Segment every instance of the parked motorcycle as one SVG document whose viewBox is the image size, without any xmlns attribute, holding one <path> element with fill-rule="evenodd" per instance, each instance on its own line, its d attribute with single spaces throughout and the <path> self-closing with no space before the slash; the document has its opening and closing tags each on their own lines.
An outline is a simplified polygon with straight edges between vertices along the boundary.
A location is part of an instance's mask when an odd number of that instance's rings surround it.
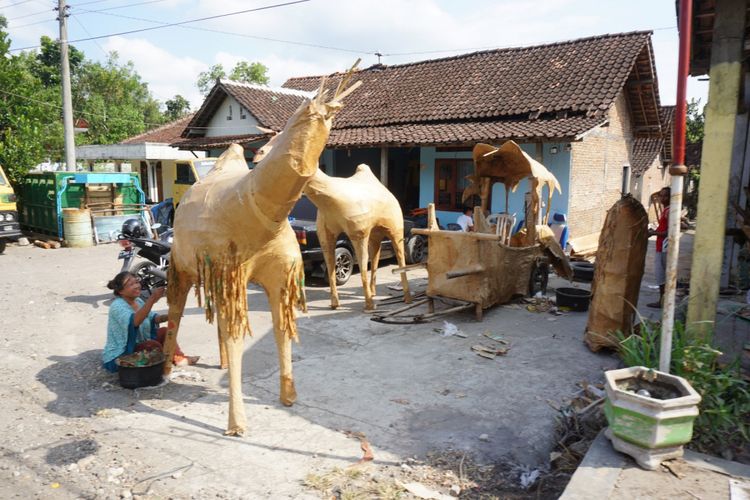
<svg viewBox="0 0 750 500">
<path fill-rule="evenodd" d="M 117 258 L 124 260 L 121 271 L 129 271 L 140 279 L 144 295 L 148 296 L 153 288 L 166 285 L 166 272 L 168 268 L 173 232 L 171 228 L 161 233 L 159 239 L 154 239 L 149 236 L 142 222 L 136 218 L 124 221 L 118 240 L 122 248 Z M 135 263 L 136 256 L 146 259 Z"/>
</svg>

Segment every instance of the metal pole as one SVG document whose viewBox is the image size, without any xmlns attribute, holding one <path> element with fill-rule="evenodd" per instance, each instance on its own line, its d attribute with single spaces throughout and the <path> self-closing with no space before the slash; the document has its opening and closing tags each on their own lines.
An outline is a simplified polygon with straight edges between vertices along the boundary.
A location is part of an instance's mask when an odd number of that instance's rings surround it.
<svg viewBox="0 0 750 500">
<path fill-rule="evenodd" d="M 679 30 L 680 38 L 676 104 L 675 111 L 674 152 L 674 165 L 670 168 L 671 180 L 671 188 L 670 209 L 668 225 L 666 278 L 664 295 L 662 302 L 662 317 L 659 370 L 668 373 L 670 369 L 678 261 L 679 257 L 680 223 L 682 202 L 683 176 L 688 172 L 684 164 L 685 152 L 685 133 L 687 108 L 686 97 L 686 88 L 689 71 L 690 44 L 692 16 L 692 0 L 680 0 L 679 9 Z"/>
<path fill-rule="evenodd" d="M 66 20 L 68 15 L 65 0 L 59 0 L 58 5 L 58 15 L 60 35 L 61 71 L 63 110 L 63 117 L 65 148 L 66 171 L 76 171 L 76 165 L 73 115 L 72 104 L 67 32 Z"/>
<path fill-rule="evenodd" d="M 627 163 L 623 167 L 622 182 L 621 193 L 623 197 L 630 193 L 631 168 Z"/>
</svg>

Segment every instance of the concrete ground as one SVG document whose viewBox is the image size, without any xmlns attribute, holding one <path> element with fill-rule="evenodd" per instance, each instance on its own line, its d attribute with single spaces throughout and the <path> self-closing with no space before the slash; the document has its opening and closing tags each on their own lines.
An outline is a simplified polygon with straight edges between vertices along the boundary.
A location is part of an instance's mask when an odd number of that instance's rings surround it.
<svg viewBox="0 0 750 500">
<path fill-rule="evenodd" d="M 565 500 L 626 500 L 640 498 L 654 500 L 670 500 L 678 498 L 721 499 L 740 499 L 750 497 L 750 466 L 717 458 L 687 450 L 682 458 L 666 462 L 670 465 L 654 471 L 647 471 L 640 468 L 629 458 L 615 451 L 602 431 L 593 442 L 584 459 L 574 474 L 560 499 Z"/>
<path fill-rule="evenodd" d="M 572 396 L 581 380 L 601 381 L 603 371 L 619 364 L 611 354 L 592 354 L 582 342 L 586 313 L 569 313 L 562 316 L 531 312 L 518 305 L 492 308 L 478 324 L 469 313 L 445 317 L 467 335 L 466 339 L 436 332 L 442 321 L 408 326 L 374 323 L 361 312 L 363 301 L 358 274 L 341 290 L 342 308 L 331 311 L 326 287 L 308 285 L 309 314 L 299 316 L 300 343 L 294 347 L 294 370 L 299 401 L 289 409 L 278 402 L 277 356 L 264 294 L 255 287 L 249 287 L 250 321 L 255 335 L 247 340 L 243 366 L 243 386 L 249 430 L 245 438 L 223 437 L 227 416 L 227 375 L 220 369 L 215 328 L 208 324 L 191 296 L 178 340 L 186 353 L 202 355 L 198 366 L 177 369 L 175 379 L 161 387 L 127 391 L 99 367 L 111 294 L 104 284 L 119 270 L 118 247 L 106 244 L 94 248 L 49 250 L 12 245 L 0 257 L 3 362 L 0 366 L 0 498 L 126 498 L 132 495 L 153 498 L 318 497 L 320 493 L 303 485 L 306 476 L 356 464 L 363 455 L 356 433 L 363 433 L 372 448 L 375 467 L 394 467 L 432 451 L 459 450 L 486 464 L 499 460 L 532 467 L 546 465 L 553 445 L 555 404 Z M 502 336 L 511 346 L 508 354 L 490 361 L 470 351 L 474 344 L 492 344 L 484 332 Z M 379 294 L 386 298 L 396 278 L 387 264 L 379 269 Z M 425 282 L 415 273 L 413 283 Z"/>
</svg>

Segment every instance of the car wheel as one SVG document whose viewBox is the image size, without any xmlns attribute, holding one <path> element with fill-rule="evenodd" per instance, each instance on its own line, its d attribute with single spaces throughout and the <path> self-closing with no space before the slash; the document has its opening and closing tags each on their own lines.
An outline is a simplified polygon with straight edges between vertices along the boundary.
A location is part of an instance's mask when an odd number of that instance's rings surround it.
<svg viewBox="0 0 750 500">
<path fill-rule="evenodd" d="M 407 264 L 411 264 L 420 263 L 426 260 L 427 256 L 427 243 L 425 238 L 420 235 L 413 235 L 406 243 L 405 259 Z"/>
<path fill-rule="evenodd" d="M 344 285 L 350 278 L 352 274 L 354 266 L 354 261 L 352 253 L 346 247 L 337 247 L 335 253 L 335 269 L 336 285 Z"/>
</svg>

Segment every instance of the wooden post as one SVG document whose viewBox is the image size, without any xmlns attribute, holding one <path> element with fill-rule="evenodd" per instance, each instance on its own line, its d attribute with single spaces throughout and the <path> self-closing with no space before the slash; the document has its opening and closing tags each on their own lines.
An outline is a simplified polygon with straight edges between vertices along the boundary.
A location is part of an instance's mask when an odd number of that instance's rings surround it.
<svg viewBox="0 0 750 500">
<path fill-rule="evenodd" d="M 723 258 L 727 204 L 731 166 L 731 157 L 742 72 L 742 46 L 745 16 L 737 13 L 745 13 L 745 0 L 725 0 L 717 2 L 711 54 L 709 97 L 706 109 L 705 132 L 702 153 L 701 177 L 696 232 L 694 242 L 687 321 L 693 331 L 706 335 L 714 326 Z"/>
<path fill-rule="evenodd" d="M 388 156 L 389 151 L 387 147 L 381 147 L 380 162 L 380 181 L 384 186 L 388 187 Z"/>
</svg>

